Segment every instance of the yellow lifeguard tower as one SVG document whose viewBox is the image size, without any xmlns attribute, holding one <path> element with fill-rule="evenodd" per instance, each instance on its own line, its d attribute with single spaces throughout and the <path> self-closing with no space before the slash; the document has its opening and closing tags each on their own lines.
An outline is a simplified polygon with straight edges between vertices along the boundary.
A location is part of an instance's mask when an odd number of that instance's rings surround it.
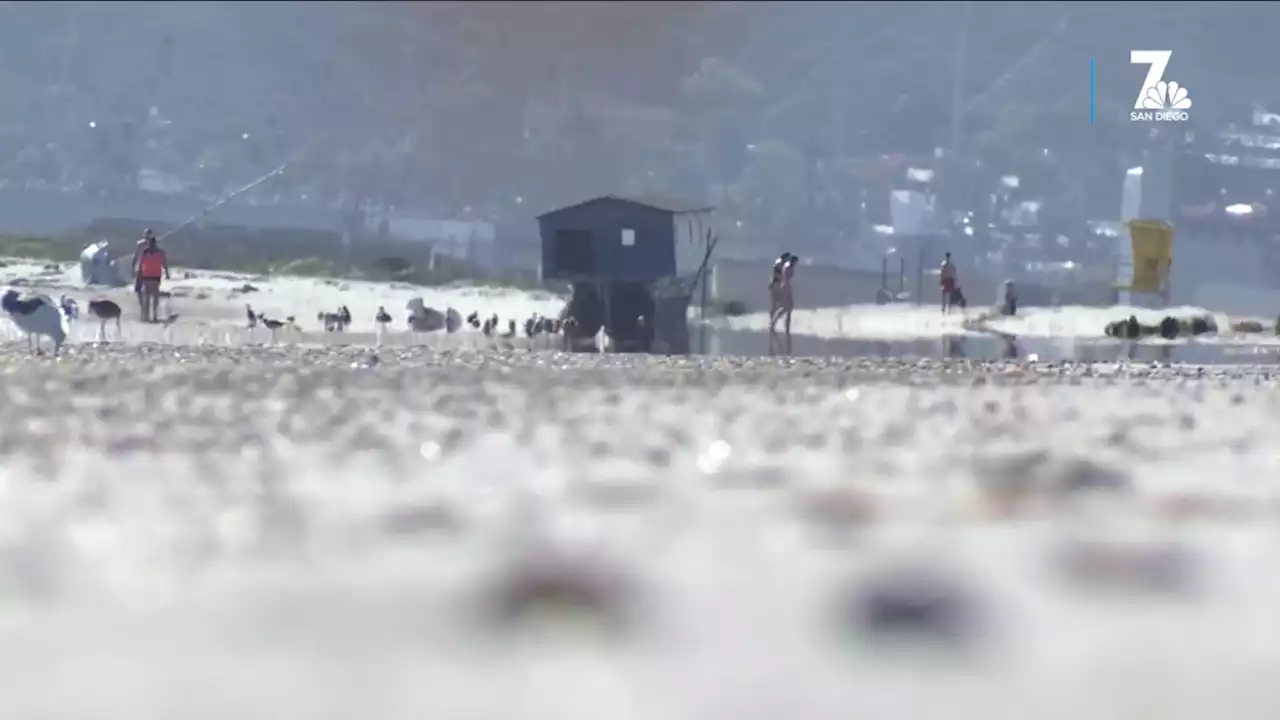
<svg viewBox="0 0 1280 720">
<path fill-rule="evenodd" d="M 1174 230 L 1171 224 L 1163 220 L 1153 219 L 1134 219 L 1125 223 L 1129 238 L 1129 252 L 1127 258 L 1122 258 L 1117 288 L 1124 293 L 1158 295 L 1166 307 L 1170 299 L 1170 275 Z"/>
</svg>

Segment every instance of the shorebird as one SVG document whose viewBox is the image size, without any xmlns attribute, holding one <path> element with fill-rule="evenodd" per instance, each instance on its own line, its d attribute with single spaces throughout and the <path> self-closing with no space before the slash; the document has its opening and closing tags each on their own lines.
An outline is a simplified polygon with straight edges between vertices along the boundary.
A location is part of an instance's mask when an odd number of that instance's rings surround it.
<svg viewBox="0 0 1280 720">
<path fill-rule="evenodd" d="M 105 299 L 96 299 L 89 302 L 88 307 L 90 314 L 101 321 L 98 337 L 98 342 L 106 342 L 106 324 L 108 320 L 114 320 L 117 328 L 117 337 L 119 338 L 121 331 L 120 321 L 122 313 L 121 307 L 113 301 Z"/>
<path fill-rule="evenodd" d="M 450 334 L 456 333 L 462 327 L 463 319 L 461 315 L 455 308 L 448 307 L 445 313 L 445 331 Z"/>
<path fill-rule="evenodd" d="M 375 318 L 377 330 L 377 344 L 381 345 L 383 337 L 387 327 L 392 321 L 391 315 L 387 312 L 383 306 L 379 306 Z"/>
<path fill-rule="evenodd" d="M 258 318 L 250 305 L 246 304 L 247 327 L 251 330 L 256 327 Z"/>
<path fill-rule="evenodd" d="M 268 328 L 271 334 L 271 339 L 274 344 L 277 338 L 277 332 L 282 328 L 291 324 L 292 319 L 288 322 L 266 318 L 266 317 L 259 315 L 258 318 L 263 325 Z"/>
<path fill-rule="evenodd" d="M 342 331 L 346 328 L 341 311 L 337 312 L 323 312 L 318 313 L 317 318 L 323 325 L 325 331 L 328 332 Z"/>
<path fill-rule="evenodd" d="M 54 342 L 54 355 L 58 354 L 69 330 L 66 317 L 59 306 L 47 295 L 35 294 L 23 299 L 17 290 L 9 289 L 0 300 L 0 305 L 17 327 L 26 333 L 30 348 L 34 340 L 34 350 L 40 354 L 39 336 L 49 336 Z"/>
<path fill-rule="evenodd" d="M 64 293 L 59 300 L 59 305 L 69 321 L 79 318 L 79 310 L 78 305 L 75 300 L 68 297 Z"/>
</svg>

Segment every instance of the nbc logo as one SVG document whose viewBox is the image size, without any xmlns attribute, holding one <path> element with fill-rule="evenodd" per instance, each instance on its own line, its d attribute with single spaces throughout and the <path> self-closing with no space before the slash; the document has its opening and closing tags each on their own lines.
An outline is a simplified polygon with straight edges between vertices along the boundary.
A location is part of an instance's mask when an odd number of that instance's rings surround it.
<svg viewBox="0 0 1280 720">
<path fill-rule="evenodd" d="M 1155 110 L 1186 110 L 1192 106 L 1192 102 L 1188 95 L 1186 88 L 1182 87 L 1175 81 L 1170 82 L 1160 81 L 1154 87 L 1148 88 L 1143 98 L 1142 105 L 1144 109 Z"/>
<path fill-rule="evenodd" d="M 1188 120 L 1187 110 L 1192 107 L 1192 102 L 1185 87 L 1174 81 L 1164 81 L 1164 74 L 1171 56 L 1171 51 L 1131 51 L 1131 64 L 1145 64 L 1149 66 L 1147 75 L 1136 99 L 1130 117 L 1130 121 L 1153 122 L 1184 122 Z"/>
</svg>

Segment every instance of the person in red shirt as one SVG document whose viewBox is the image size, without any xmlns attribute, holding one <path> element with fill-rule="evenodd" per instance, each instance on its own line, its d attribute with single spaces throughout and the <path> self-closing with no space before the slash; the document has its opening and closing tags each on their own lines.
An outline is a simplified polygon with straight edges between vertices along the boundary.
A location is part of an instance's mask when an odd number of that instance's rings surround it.
<svg viewBox="0 0 1280 720">
<path fill-rule="evenodd" d="M 138 290 L 143 322 L 159 322 L 159 313 L 160 286 L 163 279 L 169 279 L 170 273 L 166 254 L 159 246 L 153 233 L 144 238 L 144 244 L 137 256 L 135 275 L 135 286 Z"/>
<path fill-rule="evenodd" d="M 141 277 L 138 271 L 139 262 L 143 251 L 147 246 L 148 242 L 156 239 L 152 229 L 148 228 L 144 230 L 143 235 L 136 243 L 131 265 L 131 274 L 134 279 L 134 292 L 145 320 L 146 308 L 142 306 L 142 286 Z"/>
</svg>

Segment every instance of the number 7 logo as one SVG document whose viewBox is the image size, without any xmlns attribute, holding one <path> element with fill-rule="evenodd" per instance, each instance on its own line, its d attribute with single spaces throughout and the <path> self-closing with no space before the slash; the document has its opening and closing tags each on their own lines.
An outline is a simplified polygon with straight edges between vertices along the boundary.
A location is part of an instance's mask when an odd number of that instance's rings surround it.
<svg viewBox="0 0 1280 720">
<path fill-rule="evenodd" d="M 1148 50 L 1132 50 L 1130 60 L 1131 64 L 1147 64 L 1149 68 L 1145 79 L 1135 101 L 1134 109 L 1144 109 L 1144 101 L 1149 90 L 1154 88 L 1163 80 L 1172 52 L 1167 50 L 1152 51 Z"/>
</svg>

